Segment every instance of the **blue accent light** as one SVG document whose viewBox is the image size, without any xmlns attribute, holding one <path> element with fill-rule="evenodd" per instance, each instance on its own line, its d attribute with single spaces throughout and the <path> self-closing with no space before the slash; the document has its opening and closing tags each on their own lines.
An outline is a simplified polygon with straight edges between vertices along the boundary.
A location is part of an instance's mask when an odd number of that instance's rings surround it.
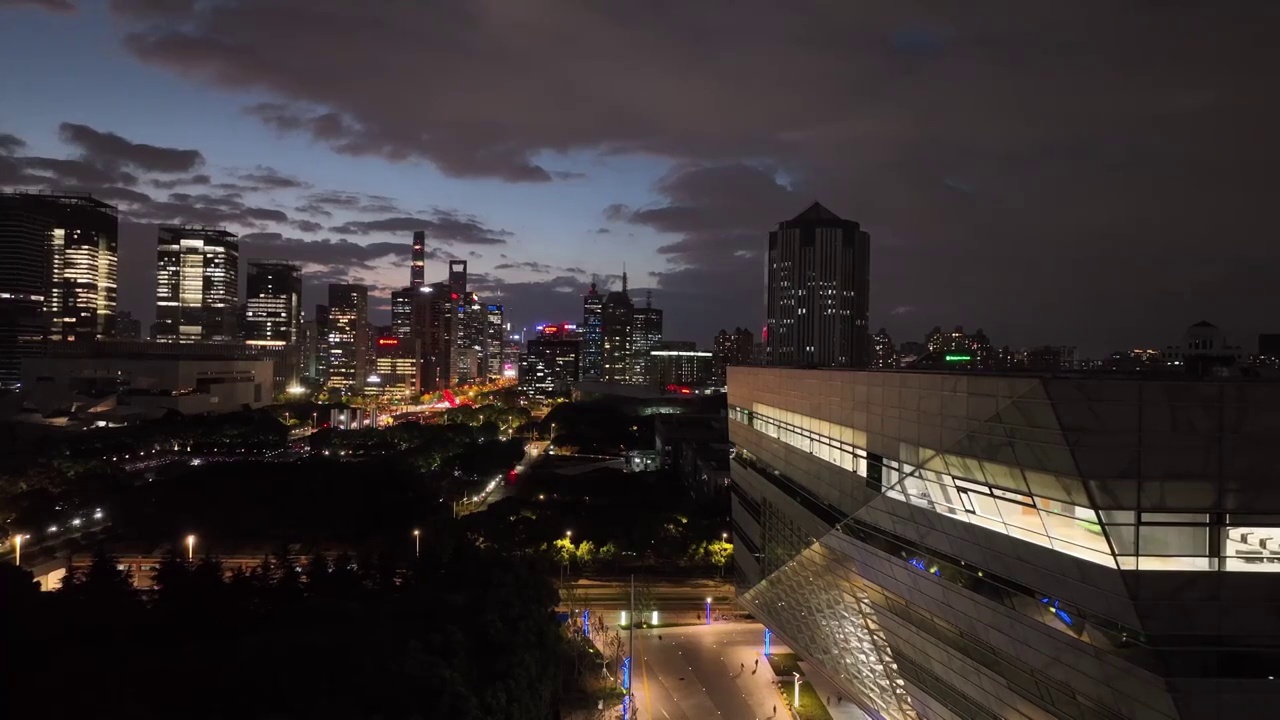
<svg viewBox="0 0 1280 720">
<path fill-rule="evenodd" d="M 629 693 L 623 697 L 622 704 L 622 718 L 625 720 L 630 720 L 630 713 L 631 697 Z"/>
<path fill-rule="evenodd" d="M 589 638 L 591 637 L 590 630 L 590 609 L 584 609 L 582 615 L 583 632 L 585 637 Z"/>
<path fill-rule="evenodd" d="M 623 659 L 620 676 L 621 675 L 622 688 L 625 690 L 630 690 L 631 661 L 631 657 L 629 656 Z"/>
<path fill-rule="evenodd" d="M 1041 602 L 1049 606 L 1054 615 L 1069 627 L 1074 627 L 1074 619 L 1065 611 L 1059 607 L 1060 601 L 1046 597 L 1041 598 Z"/>
<path fill-rule="evenodd" d="M 922 558 L 917 557 L 907 560 L 909 564 L 925 572 L 930 573 L 936 576 L 940 576 L 941 574 L 940 569 L 936 568 L 931 571 L 929 569 Z"/>
<path fill-rule="evenodd" d="M 771 629 L 765 628 L 764 633 L 764 647 L 763 654 L 766 656 L 770 655 L 771 649 L 771 642 L 772 634 Z"/>
</svg>

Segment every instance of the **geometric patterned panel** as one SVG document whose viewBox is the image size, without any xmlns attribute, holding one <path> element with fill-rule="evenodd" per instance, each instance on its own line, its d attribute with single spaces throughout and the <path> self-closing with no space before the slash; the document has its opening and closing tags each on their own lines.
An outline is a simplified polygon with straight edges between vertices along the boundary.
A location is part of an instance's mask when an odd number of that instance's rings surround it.
<svg viewBox="0 0 1280 720">
<path fill-rule="evenodd" d="M 818 665 L 841 684 L 854 686 L 862 700 L 871 703 L 879 714 L 888 720 L 919 720 L 867 594 L 847 580 L 816 543 L 739 597 L 739 601 L 794 648 L 802 648 L 806 658 Z"/>
</svg>

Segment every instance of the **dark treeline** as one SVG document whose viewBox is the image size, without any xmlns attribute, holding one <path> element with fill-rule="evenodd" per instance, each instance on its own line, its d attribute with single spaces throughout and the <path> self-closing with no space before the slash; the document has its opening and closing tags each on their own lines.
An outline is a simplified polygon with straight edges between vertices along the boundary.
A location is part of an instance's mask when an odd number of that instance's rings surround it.
<svg viewBox="0 0 1280 720">
<path fill-rule="evenodd" d="M 6 717 L 145 718 L 205 717 L 284 718 L 553 718 L 561 693 L 561 670 L 571 653 L 554 621 L 555 591 L 542 567 L 438 535 L 417 563 L 402 569 L 386 558 L 314 557 L 298 566 L 284 556 L 272 556 L 256 569 L 227 576 L 215 558 L 189 564 L 178 558 L 167 559 L 155 572 L 156 590 L 136 591 L 109 556 L 97 555 L 91 568 L 71 575 L 57 593 L 39 593 L 28 572 L 6 565 L 0 572 L 0 596 L 7 600 L 0 627 L 6 660 L 0 704 Z"/>
</svg>

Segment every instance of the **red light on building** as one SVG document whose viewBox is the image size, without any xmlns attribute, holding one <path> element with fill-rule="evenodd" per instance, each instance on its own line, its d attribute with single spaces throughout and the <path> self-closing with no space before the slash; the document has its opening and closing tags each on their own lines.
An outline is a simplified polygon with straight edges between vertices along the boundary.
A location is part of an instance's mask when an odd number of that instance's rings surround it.
<svg viewBox="0 0 1280 720">
<path fill-rule="evenodd" d="M 456 300 L 460 297 L 459 296 L 457 293 L 452 293 L 451 295 L 451 299 Z"/>
<path fill-rule="evenodd" d="M 387 337 L 377 339 L 377 344 L 380 346 L 398 346 L 400 341 L 399 338 Z"/>
</svg>

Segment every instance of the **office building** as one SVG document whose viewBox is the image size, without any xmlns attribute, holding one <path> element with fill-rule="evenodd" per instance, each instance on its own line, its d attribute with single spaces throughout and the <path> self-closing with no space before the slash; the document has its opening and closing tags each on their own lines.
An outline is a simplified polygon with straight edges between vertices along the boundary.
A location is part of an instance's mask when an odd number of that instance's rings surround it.
<svg viewBox="0 0 1280 720">
<path fill-rule="evenodd" d="M 633 331 L 632 322 L 633 304 L 627 292 L 626 273 L 623 272 L 623 290 L 609 292 L 604 299 L 601 312 L 602 364 L 601 379 L 607 383 L 629 383 L 633 377 L 632 346 Z"/>
<path fill-rule="evenodd" d="M 663 338 L 663 311 L 652 307 L 652 294 L 647 292 L 645 306 L 632 309 L 631 342 L 632 364 L 628 381 L 634 384 L 651 384 L 653 380 L 653 369 L 651 365 L 650 351 L 656 348 Z"/>
<path fill-rule="evenodd" d="M 865 367 L 870 363 L 868 327 L 870 275 L 870 236 L 855 222 L 843 219 L 816 202 L 799 215 L 781 223 L 769 234 L 767 268 L 767 330 L 765 339 L 769 366 Z"/>
<path fill-rule="evenodd" d="M 485 308 L 485 316 L 483 346 L 483 356 L 484 370 L 487 380 L 492 381 L 502 377 L 503 354 L 502 350 L 507 328 L 504 322 L 504 307 L 500 304 L 487 304 Z"/>
<path fill-rule="evenodd" d="M 603 308 L 604 296 L 598 292 L 596 283 L 592 281 L 588 293 L 583 296 L 583 319 L 581 327 L 582 345 L 581 369 L 583 379 L 599 380 L 603 373 Z"/>
<path fill-rule="evenodd" d="M 427 290 L 414 305 L 413 333 L 421 340 L 422 374 L 422 392 L 433 392 L 453 386 L 455 340 L 456 298 L 449 285 L 442 282 L 425 286 Z"/>
<path fill-rule="evenodd" d="M 80 341 L 110 337 L 114 332 L 117 297 L 117 259 L 118 225 L 115 208 L 84 193 L 0 193 L 0 388 L 20 383 L 22 358 L 40 356 L 46 339 Z"/>
<path fill-rule="evenodd" d="M 732 333 L 722 329 L 715 337 L 713 343 L 713 382 L 722 387 L 726 381 L 726 368 L 731 365 L 742 365 L 751 364 L 752 358 L 754 338 L 750 330 L 738 326 Z"/>
<path fill-rule="evenodd" d="M 180 342 L 187 343 L 236 341 L 240 339 L 237 324 L 239 247 L 236 235 L 220 227 L 186 226 L 161 226 L 158 231 L 157 256 L 156 325 L 155 339 L 164 342 Z"/>
<path fill-rule="evenodd" d="M 694 342 L 676 342 L 659 342 L 649 353 L 649 383 L 670 392 L 683 393 L 688 394 L 694 390 L 712 385 L 714 376 L 713 367 L 713 353 L 709 351 L 698 351 Z"/>
<path fill-rule="evenodd" d="M 519 392 L 526 397 L 539 398 L 570 397 L 579 376 L 581 341 L 573 325 L 560 324 L 540 327 L 537 335 L 528 341 L 527 349 L 520 361 L 518 386 Z"/>
<path fill-rule="evenodd" d="M 417 338 L 405 338 L 384 334 L 375 339 L 375 353 L 372 373 L 366 378 L 365 395 L 392 403 L 415 402 L 422 394 L 421 385 L 421 362 Z"/>
<path fill-rule="evenodd" d="M 1225 380 L 1169 381 L 986 373 L 870 372 L 734 367 L 728 381 L 735 560 L 741 605 L 875 718 L 1085 718 L 1101 720 L 1272 717 L 1280 637 L 1273 601 L 1280 583 L 1280 494 L 1274 481 L 1274 431 L 1280 415 L 1280 382 Z"/>
<path fill-rule="evenodd" d="M 111 336 L 118 340 L 142 340 L 142 321 L 134 317 L 132 313 L 127 310 L 116 313 L 116 332 Z"/>
<path fill-rule="evenodd" d="M 362 389 L 368 374 L 367 370 L 368 322 L 367 286 L 356 284 L 330 284 L 328 288 L 327 359 L 327 377 L 326 386 L 348 392 L 357 392 Z"/>
<path fill-rule="evenodd" d="M 1208 321 L 1200 321 L 1187 328 L 1180 343 L 1166 347 L 1162 354 L 1162 360 L 1166 366 L 1193 375 L 1206 375 L 1216 372 L 1223 372 L 1244 364 L 1247 356 L 1243 348 L 1229 343 L 1223 330 Z"/>
<path fill-rule="evenodd" d="M 317 354 L 318 324 L 315 318 L 309 320 L 304 319 L 300 327 L 300 350 L 301 374 L 306 377 L 314 379 L 318 378 L 316 362 Z"/>
<path fill-rule="evenodd" d="M 314 371 L 313 377 L 324 387 L 329 387 L 329 360 L 330 356 L 329 345 L 330 312 L 328 305 L 316 305 L 314 322 L 316 326 L 314 345 L 313 365 Z"/>
<path fill-rule="evenodd" d="M 483 352 L 484 354 L 487 314 L 476 293 L 454 293 L 456 305 L 454 355 L 455 368 L 453 379 L 454 384 L 470 383 L 484 376 Z"/>
<path fill-rule="evenodd" d="M 256 345 L 281 345 L 300 344 L 302 328 L 302 308 L 301 304 L 302 280 L 300 267 L 291 263 L 275 260 L 249 260 L 246 284 L 245 315 L 243 329 L 246 343 Z"/>
<path fill-rule="evenodd" d="M 408 287 L 392 292 L 391 308 L 392 316 L 392 334 L 398 337 L 409 337 L 413 331 L 414 305 L 416 299 L 422 296 L 424 292 L 421 288 L 426 286 Z"/>
<path fill-rule="evenodd" d="M 425 285 L 425 231 L 414 231 L 412 238 L 411 273 L 410 284 L 410 288 L 417 288 Z"/>
<path fill-rule="evenodd" d="M 25 195 L 26 199 L 46 221 L 49 238 L 50 285 L 45 304 L 50 341 L 84 341 L 111 337 L 114 333 L 117 304 L 118 254 L 118 222 L 116 208 L 87 194 L 38 195 Z"/>
</svg>

